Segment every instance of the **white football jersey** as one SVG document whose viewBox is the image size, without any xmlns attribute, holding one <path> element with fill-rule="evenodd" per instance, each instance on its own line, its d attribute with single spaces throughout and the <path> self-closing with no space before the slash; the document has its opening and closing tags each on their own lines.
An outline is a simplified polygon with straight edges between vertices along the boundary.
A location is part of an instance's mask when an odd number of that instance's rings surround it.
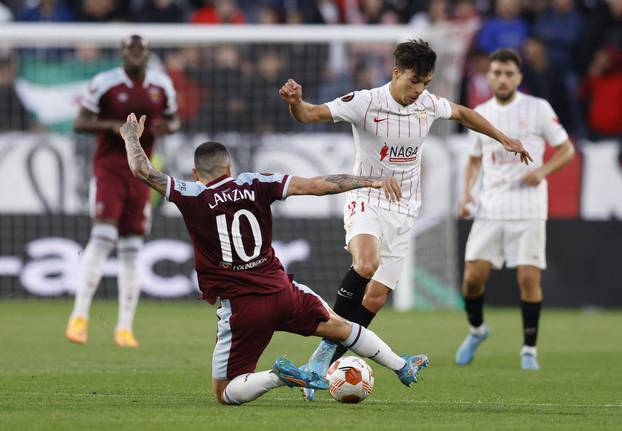
<svg viewBox="0 0 622 431">
<path fill-rule="evenodd" d="M 498 142 L 482 134 L 470 131 L 472 140 L 470 156 L 482 156 L 481 174 L 482 178 L 482 186 L 477 199 L 476 218 L 489 219 L 546 219 L 548 212 L 547 181 L 543 180 L 537 187 L 525 185 L 520 179 L 528 172 L 543 165 L 543 158 L 546 142 L 553 146 L 557 146 L 569 139 L 566 131 L 560 124 L 557 116 L 550 105 L 546 100 L 517 92 L 514 100 L 506 105 L 499 104 L 494 97 L 474 109 L 482 115 L 506 135 L 520 140 L 533 158 L 533 162 L 528 165 L 521 163 L 518 156 L 505 150 Z"/>
<path fill-rule="evenodd" d="M 348 201 L 359 201 L 393 211 L 414 216 L 418 214 L 421 204 L 420 174 L 422 145 L 435 119 L 451 117 L 451 106 L 446 99 L 434 96 L 426 90 L 418 97 L 417 101 L 407 106 L 403 106 L 394 100 L 390 93 L 389 84 L 369 90 L 356 91 L 327 103 L 334 122 L 345 121 L 351 123 L 356 152 L 353 174 L 367 176 L 395 176 L 402 189 L 402 199 L 398 202 L 391 202 L 386 199 L 382 190 L 369 188 L 350 191 L 347 197 Z"/>
</svg>

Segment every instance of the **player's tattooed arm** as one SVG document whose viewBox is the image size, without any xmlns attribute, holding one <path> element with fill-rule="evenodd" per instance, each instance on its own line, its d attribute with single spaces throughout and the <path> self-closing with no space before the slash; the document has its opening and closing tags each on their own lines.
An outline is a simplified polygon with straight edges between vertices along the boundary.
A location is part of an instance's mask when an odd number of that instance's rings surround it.
<svg viewBox="0 0 622 431">
<path fill-rule="evenodd" d="M 288 195 L 314 195 L 319 196 L 329 194 L 334 194 L 346 192 L 354 189 L 370 187 L 383 190 L 386 198 L 392 201 L 399 201 L 401 197 L 401 191 L 398 181 L 393 177 L 367 177 L 342 174 L 334 174 L 336 175 L 321 176 L 309 178 L 298 177 L 294 176 L 289 184 Z"/>
<path fill-rule="evenodd" d="M 129 167 L 133 175 L 147 184 L 161 194 L 165 196 L 168 179 L 167 175 L 162 173 L 153 167 L 149 159 L 145 153 L 140 143 L 140 136 L 143 134 L 146 117 L 144 114 L 138 122 L 133 112 L 127 117 L 127 121 L 120 127 L 120 133 L 125 142 Z"/>
</svg>

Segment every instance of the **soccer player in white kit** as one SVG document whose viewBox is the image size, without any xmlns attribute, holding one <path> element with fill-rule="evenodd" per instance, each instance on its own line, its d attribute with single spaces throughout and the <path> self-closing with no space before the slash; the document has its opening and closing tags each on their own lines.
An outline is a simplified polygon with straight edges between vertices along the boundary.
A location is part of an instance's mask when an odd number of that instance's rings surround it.
<svg viewBox="0 0 622 431">
<path fill-rule="evenodd" d="M 515 50 L 503 49 L 491 53 L 488 78 L 495 96 L 475 109 L 505 133 L 519 138 L 534 159 L 533 166 L 527 167 L 497 148 L 497 143 L 485 136 L 473 132 L 469 161 L 466 169 L 464 191 L 460 202 L 459 215 L 467 218 L 473 211 L 475 217 L 466 246 L 464 275 L 462 287 L 470 332 L 456 353 L 456 364 L 465 365 L 471 362 L 480 343 L 488 337 L 489 330 L 483 322 L 483 309 L 484 285 L 489 277 L 491 268 L 499 269 L 505 264 L 509 268 L 515 268 L 520 292 L 524 338 L 521 354 L 521 368 L 535 371 L 540 368 L 537 358 L 536 342 L 542 298 L 541 271 L 546 268 L 545 249 L 547 209 L 547 187 L 546 176 L 568 164 L 573 158 L 574 148 L 551 106 L 546 100 L 521 93 L 517 90 L 522 78 L 520 70 L 521 60 Z M 471 191 L 481 171 L 482 184 L 475 206 Z M 545 141 L 556 150 L 549 161 L 543 163 Z"/>
<path fill-rule="evenodd" d="M 509 151 L 508 155 L 526 163 L 530 160 L 529 154 L 518 140 L 510 138 L 495 128 L 483 117 L 470 109 L 429 93 L 426 89 L 433 77 L 436 54 L 423 40 L 412 40 L 398 44 L 394 51 L 395 64 L 390 82 L 379 88 L 356 91 L 325 104 L 315 105 L 302 100 L 302 86 L 290 78 L 280 89 L 279 94 L 289 105 L 290 113 L 298 122 L 306 123 L 347 121 L 352 124 L 356 153 L 353 172 L 357 174 L 395 176 L 403 190 L 400 202 L 390 202 L 375 190 L 363 189 L 348 193 L 344 213 L 345 241 L 352 258 L 352 266 L 341 282 L 333 309 L 339 314 L 366 327 L 384 304 L 390 291 L 395 288 L 405 261 L 410 233 L 421 205 L 420 172 L 422 145 L 434 121 L 438 119 L 452 119 L 497 141 L 499 149 Z M 318 347 L 309 361 L 309 368 L 324 376 L 329 365 L 345 351 L 326 339 Z M 313 394 L 309 392 L 306 397 L 312 400 Z"/>
</svg>

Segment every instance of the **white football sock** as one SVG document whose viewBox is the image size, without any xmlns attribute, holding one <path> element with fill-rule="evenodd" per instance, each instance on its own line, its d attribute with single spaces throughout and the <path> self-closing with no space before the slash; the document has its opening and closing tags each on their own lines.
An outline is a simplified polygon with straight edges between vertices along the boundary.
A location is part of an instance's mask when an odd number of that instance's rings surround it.
<svg viewBox="0 0 622 431">
<path fill-rule="evenodd" d="M 132 330 L 134 317 L 140 294 L 140 287 L 138 257 L 143 245 L 143 241 L 142 237 L 136 236 L 124 237 L 118 241 L 117 252 L 119 264 L 118 283 L 119 315 L 116 330 L 125 329 Z"/>
<path fill-rule="evenodd" d="M 406 361 L 393 352 L 389 346 L 372 331 L 352 321 L 352 330 L 349 336 L 342 344 L 346 347 L 359 355 L 370 359 L 385 367 L 395 371 L 399 370 L 406 365 Z"/>
<path fill-rule="evenodd" d="M 262 372 L 249 373 L 238 376 L 229 382 L 223 392 L 223 398 L 226 404 L 237 405 L 251 401 L 258 398 L 270 390 L 284 385 L 277 375 L 269 371 L 260 371 Z"/>
<path fill-rule="evenodd" d="M 478 327 L 476 327 L 470 326 L 470 333 L 473 335 L 480 337 L 484 336 L 486 333 L 488 328 L 487 327 L 485 324 L 483 324 Z"/>
<path fill-rule="evenodd" d="M 97 223 L 92 227 L 90 239 L 84 251 L 80 264 L 79 284 L 75 296 L 74 307 L 71 316 L 73 318 L 79 316 L 88 318 L 91 302 L 99 283 L 101 279 L 103 267 L 117 240 L 118 236 L 117 228 L 112 224 Z"/>
</svg>

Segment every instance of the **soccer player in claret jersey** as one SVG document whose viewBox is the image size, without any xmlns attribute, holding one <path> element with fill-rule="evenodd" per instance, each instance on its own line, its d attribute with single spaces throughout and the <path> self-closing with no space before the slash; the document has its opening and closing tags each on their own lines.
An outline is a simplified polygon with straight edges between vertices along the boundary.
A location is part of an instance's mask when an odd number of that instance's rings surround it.
<svg viewBox="0 0 622 431">
<path fill-rule="evenodd" d="M 275 331 L 286 331 L 306 336 L 317 335 L 337 341 L 361 356 L 369 358 L 395 372 L 402 383 L 408 386 L 417 381 L 418 372 L 429 364 L 426 355 L 398 356 L 373 332 L 338 316 L 309 288 L 292 280 L 285 272 L 271 245 L 272 235 L 271 203 L 295 195 L 323 195 L 343 192 L 363 187 L 370 187 L 383 193 L 388 201 L 397 201 L 402 195 L 395 177 L 366 177 L 347 175 L 331 175 L 323 177 L 303 178 L 289 175 L 246 173 L 233 177 L 230 155 L 224 145 L 214 142 L 203 143 L 195 150 L 193 176 L 195 181 L 187 182 L 165 175 L 152 167 L 139 142 L 145 122 L 144 116 L 138 121 L 132 113 L 121 128 L 131 172 L 176 205 L 181 212 L 194 247 L 199 286 L 205 299 L 211 303 L 220 302 L 217 341 L 213 354 L 212 369 L 214 394 L 220 403 L 236 405 L 254 400 L 269 390 L 283 385 L 327 389 L 329 384 L 324 376 L 297 368 L 285 357 L 277 359 L 271 371 L 255 372 L 256 363 Z"/>
<path fill-rule="evenodd" d="M 390 82 L 379 88 L 356 91 L 325 104 L 315 105 L 302 100 L 302 86 L 290 78 L 278 92 L 288 104 L 291 115 L 298 121 L 305 123 L 346 121 L 352 124 L 356 152 L 353 172 L 357 174 L 393 176 L 398 181 L 403 191 L 402 198 L 396 203 L 385 199 L 378 191 L 368 188 L 349 192 L 344 210 L 345 243 L 352 257 L 352 265 L 342 281 L 337 293 L 334 310 L 340 315 L 367 327 L 384 304 L 390 291 L 396 287 L 406 258 L 408 244 L 415 218 L 421 206 L 420 171 L 423 143 L 434 121 L 440 119 L 453 119 L 466 127 L 485 134 L 497 142 L 498 148 L 507 150 L 509 156 L 518 155 L 517 160 L 528 163 L 530 156 L 519 141 L 506 136 L 476 112 L 429 93 L 426 89 L 433 77 L 436 54 L 423 40 L 411 40 L 397 45 L 394 51 L 395 64 Z M 345 350 L 326 339 L 318 347 L 310 359 L 308 366 L 323 376 L 332 362 L 343 354 Z M 304 392 L 308 399 L 313 399 L 313 390 Z"/>
<path fill-rule="evenodd" d="M 70 341 L 80 344 L 87 342 L 89 309 L 91 302 L 102 275 L 102 270 L 108 256 L 116 245 L 119 264 L 118 285 L 119 313 L 114 339 L 117 345 L 123 347 L 137 347 L 138 343 L 132 330 L 134 317 L 140 293 L 140 286 L 138 270 L 138 255 L 143 243 L 143 235 L 149 230 L 151 206 L 149 188 L 133 177 L 128 167 L 123 141 L 119 134 L 119 128 L 131 111 L 150 116 L 142 143 L 148 156 L 151 155 L 155 136 L 176 131 L 179 127 L 175 92 L 170 79 L 164 73 L 146 68 L 150 50 L 147 41 L 139 36 L 133 35 L 122 41 L 122 67 L 99 73 L 90 82 L 74 127 L 76 132 L 97 133 L 97 145 L 93 161 L 94 179 L 91 189 L 91 214 L 93 222 L 90 238 L 81 260 L 79 281 L 74 306 L 65 333 Z"/>
<path fill-rule="evenodd" d="M 496 144 L 488 137 L 473 133 L 469 161 L 465 173 L 464 191 L 460 202 L 459 216 L 476 216 L 466 245 L 464 274 L 462 286 L 470 332 L 456 353 L 456 364 L 465 365 L 472 361 L 478 347 L 489 335 L 489 330 L 483 322 L 484 287 L 492 268 L 499 269 L 505 264 L 507 268 L 515 268 L 519 287 L 523 324 L 523 346 L 521 352 L 521 368 L 529 370 L 538 370 L 540 366 L 537 359 L 536 342 L 542 299 L 541 272 L 546 266 L 545 252 L 547 205 L 547 187 L 546 176 L 568 164 L 573 158 L 574 148 L 551 106 L 546 100 L 524 94 L 517 90 L 522 78 L 520 70 L 521 60 L 515 50 L 501 49 L 491 54 L 488 79 L 495 96 L 475 109 L 505 132 L 519 138 L 534 157 L 533 169 L 526 167 L 497 149 Z M 481 171 L 482 185 L 475 207 L 471 191 Z M 543 163 L 545 142 L 556 148 L 551 159 Z"/>
</svg>

